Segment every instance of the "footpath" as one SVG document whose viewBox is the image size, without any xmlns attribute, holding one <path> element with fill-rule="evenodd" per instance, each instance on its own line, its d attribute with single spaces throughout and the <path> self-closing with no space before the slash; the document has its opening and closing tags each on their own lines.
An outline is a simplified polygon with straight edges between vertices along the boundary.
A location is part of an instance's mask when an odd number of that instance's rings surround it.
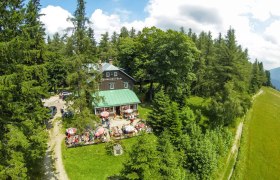
<svg viewBox="0 0 280 180">
<path fill-rule="evenodd" d="M 45 173 L 44 174 L 44 179 L 49 180 L 68 180 L 68 177 L 63 165 L 62 158 L 61 146 L 63 139 L 64 141 L 65 135 L 61 132 L 62 124 L 61 119 L 62 115 L 60 110 L 62 109 L 65 104 L 65 102 L 56 95 L 49 98 L 44 101 L 44 105 L 47 106 L 56 106 L 57 108 L 57 112 L 53 119 L 49 119 L 47 127 L 49 133 L 48 146 L 44 160 Z"/>
</svg>

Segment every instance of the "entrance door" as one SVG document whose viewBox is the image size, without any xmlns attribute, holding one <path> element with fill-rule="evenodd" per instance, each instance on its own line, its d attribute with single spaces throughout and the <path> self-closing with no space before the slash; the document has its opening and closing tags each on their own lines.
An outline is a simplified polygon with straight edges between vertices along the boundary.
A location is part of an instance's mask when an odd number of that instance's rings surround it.
<svg viewBox="0 0 280 180">
<path fill-rule="evenodd" d="M 116 109 L 116 114 L 119 115 L 120 115 L 120 106 L 117 106 Z"/>
</svg>

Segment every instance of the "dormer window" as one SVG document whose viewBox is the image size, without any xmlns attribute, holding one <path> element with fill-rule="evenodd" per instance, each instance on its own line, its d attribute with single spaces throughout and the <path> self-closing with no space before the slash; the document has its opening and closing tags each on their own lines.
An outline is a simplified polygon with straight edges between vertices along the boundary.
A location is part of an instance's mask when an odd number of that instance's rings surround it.
<svg viewBox="0 0 280 180">
<path fill-rule="evenodd" d="M 114 73 L 114 77 L 117 77 L 118 75 L 117 71 L 115 72 Z"/>
<path fill-rule="evenodd" d="M 106 72 L 106 77 L 110 77 L 110 72 Z"/>
</svg>

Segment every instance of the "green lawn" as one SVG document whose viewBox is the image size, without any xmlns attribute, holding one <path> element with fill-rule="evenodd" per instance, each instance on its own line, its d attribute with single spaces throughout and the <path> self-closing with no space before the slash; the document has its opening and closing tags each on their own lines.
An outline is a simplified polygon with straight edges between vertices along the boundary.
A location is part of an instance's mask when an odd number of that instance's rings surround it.
<svg viewBox="0 0 280 180">
<path fill-rule="evenodd" d="M 75 179 L 90 180 L 101 180 L 105 179 L 109 176 L 119 173 L 122 168 L 122 164 L 128 156 L 127 152 L 120 156 L 115 156 L 107 155 L 105 148 L 105 143 L 100 144 L 96 145 L 92 145 L 67 149 L 63 143 L 62 153 L 63 155 L 63 162 L 67 173 L 69 178 L 75 180 Z M 132 145 L 137 141 L 136 137 L 123 140 L 122 141 L 126 149 L 126 150 L 130 150 Z"/>
<path fill-rule="evenodd" d="M 151 105 L 146 103 L 141 103 L 143 104 L 139 104 L 138 108 L 139 114 L 139 116 L 141 119 L 145 119 L 146 121 L 148 114 L 148 113 L 152 111 Z"/>
<path fill-rule="evenodd" d="M 246 120 L 241 145 L 241 150 L 240 154 L 238 158 L 239 160 L 234 173 L 234 179 L 279 179 L 280 175 L 280 138 L 280 93 L 272 89 L 264 88 L 263 87 L 264 93 L 255 99 L 252 109 L 249 115 L 251 118 Z"/>
</svg>

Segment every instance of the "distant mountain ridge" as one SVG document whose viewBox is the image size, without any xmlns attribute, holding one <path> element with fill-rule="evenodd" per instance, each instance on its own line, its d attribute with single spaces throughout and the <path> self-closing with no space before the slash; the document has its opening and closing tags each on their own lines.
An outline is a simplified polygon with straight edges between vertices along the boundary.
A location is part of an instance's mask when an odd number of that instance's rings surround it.
<svg viewBox="0 0 280 180">
<path fill-rule="evenodd" d="M 270 71 L 271 82 L 274 87 L 279 90 L 280 90 L 280 67 L 272 69 Z"/>
</svg>

